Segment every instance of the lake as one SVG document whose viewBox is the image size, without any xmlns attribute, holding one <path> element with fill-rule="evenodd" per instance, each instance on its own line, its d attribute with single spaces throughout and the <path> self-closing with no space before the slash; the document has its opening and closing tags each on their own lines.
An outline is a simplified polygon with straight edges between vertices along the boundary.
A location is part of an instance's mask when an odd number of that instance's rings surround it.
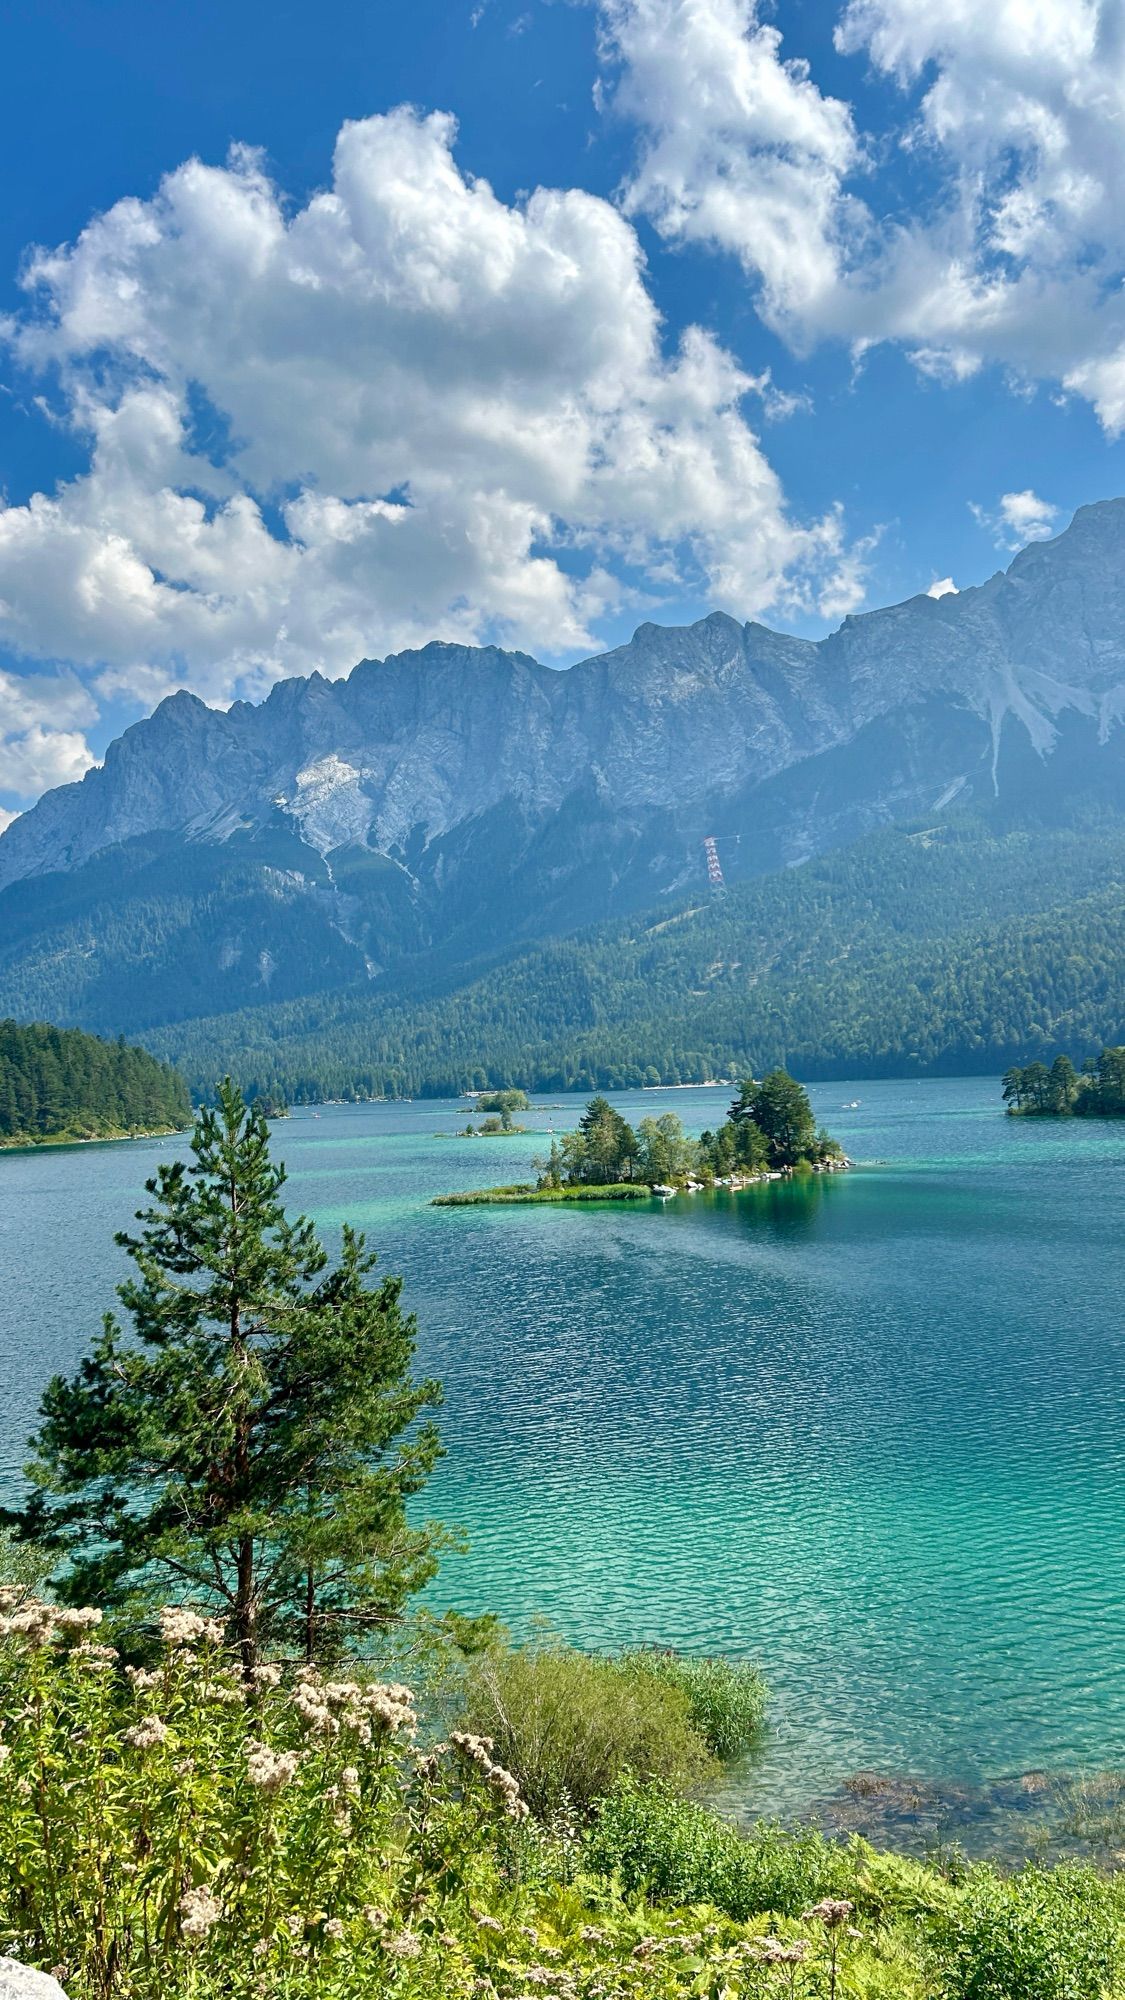
<svg viewBox="0 0 1125 2000">
<path fill-rule="evenodd" d="M 863 1769 L 911 1773 L 969 1790 L 1018 1773 L 1116 1765 L 1125 1739 L 1125 1329 L 1122 1322 L 1125 1128 L 1005 1119 L 994 1079 L 822 1085 L 812 1089 L 815 1110 L 858 1163 L 853 1174 L 629 1207 L 433 1210 L 433 1193 L 524 1177 L 548 1130 L 574 1125 L 578 1100 L 534 1114 L 535 1136 L 470 1142 L 452 1137 L 465 1106 L 427 1102 L 302 1110 L 272 1129 L 290 1171 L 289 1198 L 334 1237 L 345 1218 L 363 1226 L 420 1319 L 420 1366 L 444 1378 L 446 1456 L 428 1510 L 465 1525 L 472 1552 L 447 1564 L 438 1601 L 497 1612 L 521 1632 L 534 1617 L 589 1646 L 657 1642 L 760 1659 L 773 1690 L 771 1742 L 730 1784 L 726 1804 L 742 1812 L 798 1809 Z M 146 1177 L 180 1142 L 141 1142 L 0 1155 L 0 1481 L 13 1490 L 43 1380 L 78 1361 L 123 1270 L 111 1233 L 128 1224 Z M 721 1122 L 730 1090 L 618 1093 L 629 1119 L 674 1108 L 693 1131 Z"/>
</svg>

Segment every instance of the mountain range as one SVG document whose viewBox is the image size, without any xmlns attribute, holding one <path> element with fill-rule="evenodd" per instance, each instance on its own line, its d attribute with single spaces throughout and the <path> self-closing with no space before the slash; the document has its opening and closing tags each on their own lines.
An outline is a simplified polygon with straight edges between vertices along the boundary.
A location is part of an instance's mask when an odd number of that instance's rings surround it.
<svg viewBox="0 0 1125 2000">
<path fill-rule="evenodd" d="M 703 841 L 712 836 L 728 888 L 776 877 L 766 900 L 776 926 L 798 905 L 793 867 L 878 844 L 885 832 L 956 832 L 961 903 L 940 936 L 966 935 L 991 902 L 983 875 L 1015 828 L 1049 844 L 1067 828 L 1066 899 L 1113 890 L 1118 815 L 1125 825 L 1125 499 L 1084 506 L 1059 538 L 1030 545 L 984 585 L 852 617 L 818 643 L 714 614 L 685 629 L 643 624 L 626 645 L 560 672 L 517 652 L 441 644 L 359 665 L 341 682 L 314 675 L 277 684 L 265 701 L 218 711 L 180 691 L 110 745 L 102 767 L 44 797 L 0 837 L 0 1012 L 175 1042 L 178 1024 L 261 1013 L 260 1029 L 283 1008 L 330 1006 L 376 1031 L 392 1012 L 467 988 L 499 964 L 528 961 L 548 941 L 597 933 L 609 953 L 642 915 L 649 931 L 696 909 L 699 935 L 734 918 L 713 911 Z M 768 935 L 759 929 L 737 957 L 746 993 L 777 973 Z M 1021 916 L 1045 907 L 1026 884 Z M 690 989 L 710 1005 L 708 982 Z"/>
</svg>

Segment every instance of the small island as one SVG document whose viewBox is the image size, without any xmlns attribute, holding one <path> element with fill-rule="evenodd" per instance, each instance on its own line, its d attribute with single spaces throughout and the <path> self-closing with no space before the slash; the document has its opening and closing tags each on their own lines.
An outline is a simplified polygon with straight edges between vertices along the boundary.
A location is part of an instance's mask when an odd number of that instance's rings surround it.
<svg viewBox="0 0 1125 2000">
<path fill-rule="evenodd" d="M 723 1125 L 692 1140 L 675 1113 L 643 1119 L 635 1131 L 603 1095 L 591 1099 L 576 1130 L 552 1142 L 547 1158 L 536 1162 L 537 1181 L 434 1197 L 433 1206 L 508 1205 L 537 1203 L 619 1201 L 668 1197 L 715 1187 L 738 1189 L 803 1173 L 836 1172 L 850 1165 L 839 1144 L 817 1125 L 806 1090 L 783 1069 L 774 1069 L 760 1082 L 748 1077 L 742 1084 Z"/>
<path fill-rule="evenodd" d="M 1041 1061 L 1022 1068 L 1013 1066 L 1003 1075 L 1002 1092 L 1009 1116 L 1125 1118 L 1125 1046 L 1104 1047 L 1099 1056 L 1087 1058 L 1079 1072 L 1066 1054 L 1059 1055 L 1049 1068 Z"/>
<path fill-rule="evenodd" d="M 469 1122 L 456 1136 L 461 1137 L 487 1137 L 506 1136 L 525 1133 L 528 1128 L 514 1124 L 513 1113 L 530 1109 L 530 1101 L 526 1092 L 516 1087 L 477 1094 L 474 1101 L 474 1110 L 488 1114 L 477 1127 Z"/>
<path fill-rule="evenodd" d="M 9 1019 L 0 1022 L 0 1149 L 163 1134 L 184 1129 L 191 1123 L 191 1105 L 185 1082 L 176 1070 L 123 1040 L 108 1042 L 75 1029 L 61 1029 L 46 1023 L 21 1024 Z"/>
</svg>

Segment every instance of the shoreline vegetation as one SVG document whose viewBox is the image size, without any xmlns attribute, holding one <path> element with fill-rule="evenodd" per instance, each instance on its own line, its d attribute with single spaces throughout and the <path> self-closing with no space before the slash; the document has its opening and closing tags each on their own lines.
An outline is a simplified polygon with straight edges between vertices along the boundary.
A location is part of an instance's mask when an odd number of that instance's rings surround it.
<svg viewBox="0 0 1125 2000">
<path fill-rule="evenodd" d="M 490 1205 L 517 1205 L 638 1201 L 647 1201 L 653 1198 L 653 1191 L 644 1183 L 549 1188 L 530 1183 L 516 1183 L 509 1185 L 477 1190 L 465 1190 L 434 1197 L 429 1205 L 439 1207 Z"/>
<path fill-rule="evenodd" d="M 785 1071 L 777 1068 L 760 1081 L 744 1079 L 723 1125 L 692 1140 L 675 1113 L 642 1120 L 635 1131 L 604 1096 L 591 1099 L 576 1131 L 552 1139 L 548 1157 L 535 1161 L 537 1181 L 436 1196 L 430 1205 L 442 1207 L 658 1199 L 715 1188 L 735 1190 L 800 1174 L 845 1171 L 851 1164 L 837 1141 L 817 1126 L 806 1090 Z"/>
<path fill-rule="evenodd" d="M 1108 2000 L 1125 1992 L 1125 1884 L 1120 1786 L 1075 1794 L 1061 1828 L 1084 1857 L 1001 1869 L 944 1846 L 920 1860 L 802 1824 L 735 1827 L 702 1801 L 726 1764 L 755 1750 L 766 1718 L 767 1685 L 754 1663 L 650 1648 L 590 1655 L 548 1636 L 517 1645 L 493 1615 L 418 1611 L 415 1600 L 459 1538 L 409 1512 L 440 1458 L 440 1383 L 414 1376 L 416 1324 L 399 1310 L 400 1289 L 348 1225 L 333 1263 L 306 1218 L 287 1217 L 265 1118 L 227 1083 L 195 1126 L 190 1160 L 158 1167 L 133 1234 L 118 1237 L 132 1268 L 117 1290 L 129 1331 L 111 1313 L 74 1375 L 45 1388 L 24 1506 L 0 1517 L 0 1953 L 55 1976 L 71 2000 L 752 2000 Z M 588 1166 L 620 1135 L 594 1099 L 567 1156 Z M 857 1798 L 891 1796 L 892 1781 L 864 1772 L 851 1781 Z"/>
<path fill-rule="evenodd" d="M 0 1151 L 166 1135 L 189 1128 L 192 1114 L 187 1086 L 177 1072 L 141 1048 L 126 1044 L 123 1038 L 110 1043 L 76 1029 L 61 1029 L 45 1023 L 20 1024 L 11 1019 L 0 1021 Z"/>
<path fill-rule="evenodd" d="M 511 1088 L 481 1093 L 469 1093 L 473 1111 L 486 1113 L 479 1125 L 474 1127 L 471 1120 L 453 1136 L 461 1138 L 524 1136 L 529 1128 L 514 1123 L 513 1112 L 531 1110 L 530 1098 L 522 1089 Z M 440 1133 L 433 1136 L 446 1137 Z"/>
<path fill-rule="evenodd" d="M 96 1145 L 182 1135 L 190 1127 L 190 1120 L 185 1119 L 182 1123 L 140 1126 L 118 1129 L 61 1131 L 43 1137 L 25 1133 L 0 1137 L 0 1152 L 37 1151 L 86 1145 Z"/>
<path fill-rule="evenodd" d="M 1008 1069 L 1002 1080 L 1002 1093 L 1009 1116 L 1116 1118 L 1125 1117 L 1125 1046 L 1104 1047 L 1099 1055 L 1088 1058 L 1078 1072 L 1068 1056 L 1060 1054 L 1049 1068 L 1040 1062 Z"/>
</svg>

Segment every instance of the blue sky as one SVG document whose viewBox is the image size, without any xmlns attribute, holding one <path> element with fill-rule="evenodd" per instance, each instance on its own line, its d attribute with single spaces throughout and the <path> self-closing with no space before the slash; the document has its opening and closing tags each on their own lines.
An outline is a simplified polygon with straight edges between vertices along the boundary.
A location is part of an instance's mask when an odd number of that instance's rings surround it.
<svg viewBox="0 0 1125 2000">
<path fill-rule="evenodd" d="M 645 617 L 680 623 L 716 606 L 815 636 L 854 612 L 951 580 L 980 582 L 1031 535 L 1056 532 L 1081 502 L 1124 491 L 1125 0 L 849 0 L 783 0 L 771 11 L 745 0 L 489 0 L 387 7 L 41 1 L 4 8 L 0 146 L 6 152 L 0 250 L 0 814 L 83 771 L 113 734 L 179 684 L 216 701 L 262 696 L 274 679 L 441 637 L 515 644 L 560 664 L 622 639 Z"/>
</svg>

